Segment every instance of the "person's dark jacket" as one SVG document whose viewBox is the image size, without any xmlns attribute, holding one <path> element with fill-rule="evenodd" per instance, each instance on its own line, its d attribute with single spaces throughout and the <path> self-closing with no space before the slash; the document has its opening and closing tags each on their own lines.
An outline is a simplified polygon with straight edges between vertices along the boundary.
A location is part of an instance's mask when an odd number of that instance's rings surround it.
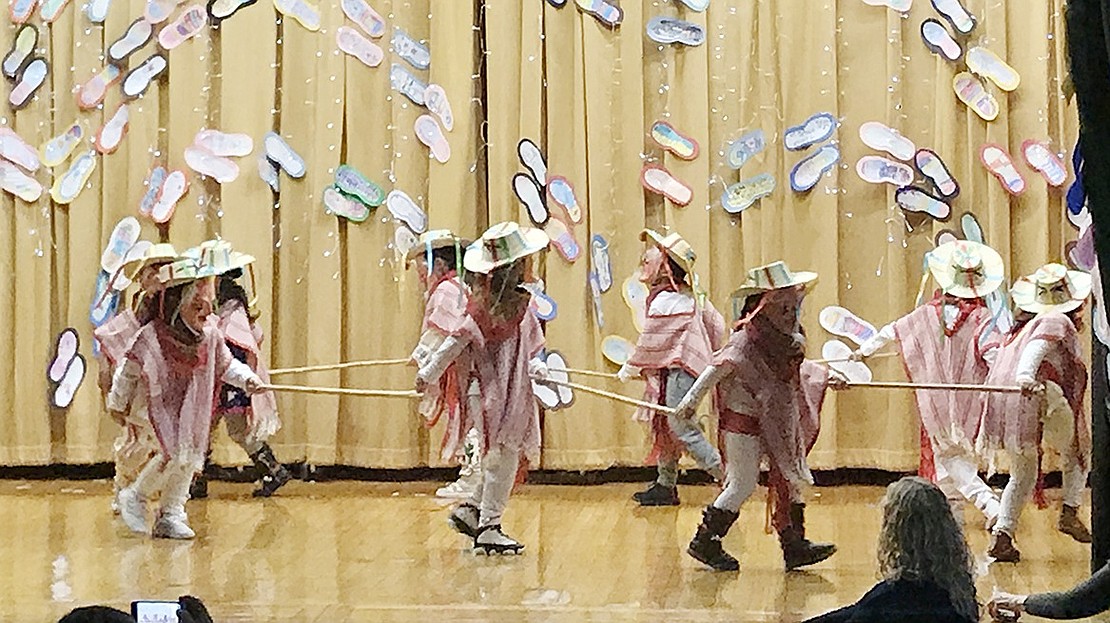
<svg viewBox="0 0 1110 623">
<path fill-rule="evenodd" d="M 947 592 L 931 582 L 918 582 L 906 580 L 880 582 L 863 596 L 857 603 L 808 620 L 804 623 L 888 623 L 896 621 L 900 623 L 974 623 L 973 619 L 962 617 L 953 606 Z"/>
<path fill-rule="evenodd" d="M 1029 614 L 1050 619 L 1077 619 L 1091 617 L 1110 609 L 1110 564 L 1107 564 L 1087 580 L 1066 592 L 1034 594 L 1028 597 L 1025 604 L 1025 609 Z"/>
</svg>

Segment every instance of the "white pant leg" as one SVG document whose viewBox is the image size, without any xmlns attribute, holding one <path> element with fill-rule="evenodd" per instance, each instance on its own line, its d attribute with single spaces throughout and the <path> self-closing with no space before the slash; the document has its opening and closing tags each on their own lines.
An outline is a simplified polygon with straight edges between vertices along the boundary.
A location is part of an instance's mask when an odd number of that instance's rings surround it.
<svg viewBox="0 0 1110 623">
<path fill-rule="evenodd" d="M 166 476 L 164 457 L 160 452 L 148 460 L 139 473 L 129 488 L 133 490 L 144 500 L 150 499 L 162 490 Z"/>
<path fill-rule="evenodd" d="M 189 497 L 189 490 L 194 474 L 194 467 L 180 462 L 172 461 L 165 468 L 165 479 L 160 502 L 159 515 L 186 521 L 185 504 Z"/>
<path fill-rule="evenodd" d="M 1003 492 L 1001 502 L 1001 511 L 996 529 L 1013 537 L 1023 509 L 1028 503 L 1031 498 L 1036 485 L 1038 474 L 1038 462 L 1036 449 L 1019 453 L 1015 452 L 1009 452 L 1010 466 L 1010 477 L 1009 482 Z"/>
<path fill-rule="evenodd" d="M 1074 452 L 1067 452 L 1062 470 L 1063 501 L 1065 505 L 1077 508 L 1082 505 L 1083 492 L 1086 486 L 1088 470 L 1081 465 L 1078 459 L 1074 456 Z"/>
<path fill-rule="evenodd" d="M 978 465 L 974 456 L 960 448 L 951 448 L 934 456 L 939 486 L 951 500 L 953 492 L 957 492 L 970 502 L 989 520 L 998 517 L 1001 510 L 999 499 L 993 491 L 978 475 Z"/>
<path fill-rule="evenodd" d="M 738 512 L 740 508 L 753 492 L 757 484 L 762 450 L 759 438 L 755 436 L 724 432 L 725 454 L 725 487 L 713 503 L 714 507 L 733 512 Z"/>
<path fill-rule="evenodd" d="M 512 490 L 519 462 L 519 452 L 500 446 L 496 446 L 489 449 L 483 459 L 483 480 L 480 497 L 480 516 L 479 527 L 499 525 Z"/>
</svg>

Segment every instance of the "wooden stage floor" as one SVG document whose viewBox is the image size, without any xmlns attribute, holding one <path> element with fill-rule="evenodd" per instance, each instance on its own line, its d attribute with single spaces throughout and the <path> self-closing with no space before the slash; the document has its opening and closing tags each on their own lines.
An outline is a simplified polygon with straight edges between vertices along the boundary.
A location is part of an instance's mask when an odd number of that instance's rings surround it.
<svg viewBox="0 0 1110 623">
<path fill-rule="evenodd" d="M 876 581 L 875 544 L 879 521 L 880 486 L 812 489 L 808 517 L 810 536 L 837 542 L 840 553 L 808 572 L 784 574 L 775 538 L 763 532 L 765 491 L 759 488 L 724 544 L 742 563 L 739 575 L 708 572 L 683 552 L 714 489 L 708 486 L 682 488 L 682 507 L 638 510 L 628 498 L 640 485 L 526 486 L 511 500 L 505 529 L 528 545 L 521 558 L 476 557 L 446 522 L 446 508 L 432 496 L 437 483 L 292 483 L 272 500 L 251 499 L 249 484 L 214 483 L 210 500 L 189 503 L 190 520 L 199 535 L 195 542 L 156 541 L 129 533 L 109 512 L 110 484 L 105 481 L 0 482 L 0 489 L 0 620 L 18 622 L 53 621 L 75 606 L 99 603 L 126 609 L 132 599 L 172 599 L 189 592 L 207 601 L 217 623 L 250 622 L 490 621 L 567 622 L 796 621 L 854 601 Z M 969 508 L 970 542 L 985 571 L 978 584 L 982 602 L 995 586 L 1016 591 L 1062 589 L 1087 575 L 1089 549 L 1054 531 L 1054 511 L 1029 508 L 1017 539 L 1025 557 L 1019 565 L 984 565 L 987 536 Z"/>
</svg>

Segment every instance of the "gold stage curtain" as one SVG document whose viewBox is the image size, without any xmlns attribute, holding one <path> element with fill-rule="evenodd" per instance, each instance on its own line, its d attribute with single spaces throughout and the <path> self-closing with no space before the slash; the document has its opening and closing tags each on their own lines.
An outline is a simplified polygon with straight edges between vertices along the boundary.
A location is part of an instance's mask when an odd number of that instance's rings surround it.
<svg viewBox="0 0 1110 623">
<path fill-rule="evenodd" d="M 746 268 L 778 259 L 822 275 L 804 310 L 812 357 L 829 336 L 816 324 L 820 308 L 839 303 L 879 326 L 911 310 L 921 275 L 921 258 L 940 228 L 959 230 L 959 215 L 974 212 L 989 243 L 1004 254 L 1010 279 L 1063 256 L 1063 243 L 1075 235 L 1064 219 L 1063 195 L 1020 161 L 1024 139 L 1048 141 L 1056 152 L 1069 153 L 1076 136 L 1075 111 L 1060 94 L 1065 72 L 1062 0 L 1044 3 L 965 1 L 979 23 L 967 44 L 988 46 L 1022 73 L 1022 87 L 1008 95 L 990 85 L 1002 108 L 998 119 L 987 125 L 956 99 L 950 84 L 957 69 L 925 49 L 918 28 L 933 12 L 929 2 L 918 0 L 907 16 L 855 0 L 713 0 L 707 13 L 694 13 L 676 0 L 624 1 L 621 28 L 608 29 L 573 5 L 557 8 L 541 0 L 371 0 L 389 24 L 429 43 L 432 69 L 411 72 L 446 89 L 455 117 L 449 163 L 430 161 L 412 126 L 422 110 L 389 87 L 390 63 L 406 64 L 379 38 L 387 59 L 375 69 L 337 51 L 335 32 L 345 21 L 338 1 L 321 2 L 322 27 L 314 34 L 260 2 L 170 52 L 167 75 L 131 106 L 130 131 L 118 153 L 100 158 L 88 188 L 68 207 L 2 198 L 8 216 L 0 222 L 0 267 L 6 274 L 0 322 L 11 333 L 6 354 L 0 355 L 0 396 L 10 412 L 0 431 L 0 465 L 109 461 L 115 426 L 100 413 L 88 315 L 100 251 L 117 220 L 135 213 L 152 160 L 184 169 L 183 151 L 203 126 L 253 136 L 256 153 L 240 160 L 240 179 L 222 186 L 196 177 L 168 229 L 144 223 L 144 236 L 188 247 L 217 234 L 255 256 L 266 348 L 275 367 L 406 356 L 417 337 L 421 312 L 421 288 L 393 254 L 394 223 L 383 206 L 364 224 L 347 223 L 325 213 L 321 197 L 339 163 L 351 164 L 387 189 L 401 188 L 427 209 L 431 225 L 475 237 L 491 222 L 528 219 L 510 187 L 519 139 L 532 137 L 547 153 L 549 172 L 572 182 L 586 216 L 575 232 L 584 257 L 572 265 L 549 252 L 542 271 L 560 316 L 547 325 L 548 343 L 577 368 L 609 369 L 599 353 L 603 336 L 636 336 L 619 288 L 639 262 L 639 229 L 668 226 L 684 234 L 697 251 L 701 286 L 728 317 L 728 293 L 744 280 Z M 427 431 L 409 403 L 387 400 L 282 395 L 283 429 L 273 441 L 282 460 L 389 468 L 438 465 L 439 428 Z M 143 10 L 143 0 L 116 1 L 104 27 L 94 26 L 72 5 L 51 27 L 41 26 L 40 47 L 52 65 L 50 78 L 27 109 L 0 118 L 33 144 L 41 144 L 79 118 L 90 137 L 121 99 L 118 87 L 111 88 L 103 110 L 78 112 L 72 91 L 103 67 L 102 53 Z M 854 391 L 828 400 L 813 466 L 913 469 L 917 461 L 917 422 L 909 394 Z M 963 187 L 948 224 L 905 218 L 894 204 L 894 188 L 863 183 L 852 169 L 869 152 L 857 136 L 860 123 L 883 121 L 944 158 Z M 580 394 L 570 409 L 545 414 L 542 468 L 586 469 L 642 464 L 648 433 L 623 406 Z M 804 196 L 789 190 L 789 171 L 805 154 L 783 150 L 782 132 L 820 111 L 837 116 L 841 163 Z M 77 326 L 90 372 L 70 410 L 50 409 L 44 372 L 59 330 Z M 301 181 L 282 176 L 280 194 L 274 196 L 255 171 L 265 132 L 278 131 L 307 160 L 308 174 Z M 310 374 L 281 381 L 329 386 L 406 388 L 412 384 L 411 367 Z M 979 162 L 978 149 L 986 141 L 1007 146 L 1029 184 L 1022 198 L 1008 196 Z M 765 171 L 779 182 L 773 195 L 736 218 L 725 213 L 718 200 L 727 185 Z M 675 15 L 704 26 L 708 40 L 700 47 L 660 46 L 645 37 L 645 23 L 655 15 Z M 603 298 L 604 328 L 595 317 L 587 283 L 590 236 L 608 238 L 615 285 Z M 661 163 L 695 189 L 692 204 L 681 209 L 642 189 L 638 175 L 645 161 Z M 664 153 L 650 141 L 647 129 L 660 118 L 699 141 L 702 154 L 690 163 Z M 763 129 L 769 145 L 737 174 L 726 165 L 727 142 L 751 129 Z M 214 459 L 241 463 L 243 454 L 220 433 Z M 877 360 L 871 365 L 879 379 L 902 378 L 895 360 Z M 634 394 L 641 386 L 594 381 L 598 386 Z M 0 29 L 0 46 L 10 46 L 16 29 Z M 150 44 L 131 58 L 133 67 L 154 50 Z"/>
</svg>

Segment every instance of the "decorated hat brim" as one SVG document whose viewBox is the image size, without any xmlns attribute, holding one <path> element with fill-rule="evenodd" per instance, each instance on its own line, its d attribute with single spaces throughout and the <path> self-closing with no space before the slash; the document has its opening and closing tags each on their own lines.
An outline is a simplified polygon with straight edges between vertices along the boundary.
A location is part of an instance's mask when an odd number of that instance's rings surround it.
<svg viewBox="0 0 1110 623">
<path fill-rule="evenodd" d="M 1056 312 L 1065 314 L 1080 308 L 1091 294 L 1093 284 L 1091 274 L 1080 271 L 1068 271 L 1068 277 L 1075 289 L 1070 300 L 1059 304 L 1047 304 L 1036 301 L 1036 284 L 1028 277 L 1017 280 L 1011 289 L 1011 296 L 1017 308 L 1028 313 L 1039 314 Z"/>
<path fill-rule="evenodd" d="M 750 296 L 757 294 L 778 290 L 786 289 L 804 285 L 808 291 L 816 282 L 819 276 L 817 273 L 809 271 L 799 271 L 791 273 L 791 279 L 789 283 L 784 284 L 774 287 L 767 288 L 751 282 L 750 281 L 743 284 L 731 294 L 731 298 L 736 299 L 745 299 Z"/>
<path fill-rule="evenodd" d="M 521 227 L 519 231 L 523 244 L 521 248 L 511 255 L 494 261 L 487 257 L 485 253 L 484 239 L 480 239 L 471 244 L 465 251 L 463 264 L 465 269 L 470 272 L 485 274 L 497 268 L 511 264 L 518 260 L 541 251 L 547 247 L 550 241 L 546 233 L 539 229 Z"/>
<path fill-rule="evenodd" d="M 927 254 L 927 262 L 930 273 L 944 293 L 961 298 L 972 299 L 985 297 L 997 290 L 1005 281 L 1004 264 L 1000 254 L 991 247 L 971 241 L 956 240 L 943 244 Z M 983 276 L 983 283 L 974 287 L 957 284 L 952 267 L 952 256 L 960 246 L 973 246 L 977 251 L 982 262 Z"/>
</svg>

